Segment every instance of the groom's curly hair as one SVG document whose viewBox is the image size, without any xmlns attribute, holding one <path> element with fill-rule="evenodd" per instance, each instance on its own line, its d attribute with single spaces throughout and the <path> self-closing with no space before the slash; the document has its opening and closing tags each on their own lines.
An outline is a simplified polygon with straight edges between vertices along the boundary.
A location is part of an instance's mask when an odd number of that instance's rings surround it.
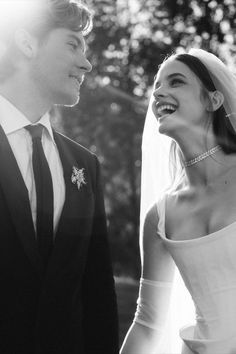
<svg viewBox="0 0 236 354">
<path fill-rule="evenodd" d="M 0 1 L 0 39 L 9 45 L 11 43 L 15 32 L 18 28 L 24 28 L 34 35 L 40 40 L 44 40 L 53 29 L 60 28 L 66 28 L 71 30 L 80 32 L 84 35 L 88 34 L 91 30 L 93 25 L 92 13 L 81 1 L 77 0 L 17 0 L 15 9 L 19 9 L 18 13 L 15 13 L 14 8 L 14 3 L 9 2 L 9 7 L 6 6 L 6 1 L 4 1 L 5 5 L 2 7 Z M 10 9 L 10 3 L 12 7 Z"/>
<path fill-rule="evenodd" d="M 67 28 L 73 31 L 82 32 L 83 36 L 87 34 L 91 31 L 93 23 L 92 22 L 92 15 L 89 9 L 83 4 L 79 1 L 73 0 L 39 0 L 45 3 L 42 7 L 42 12 L 40 17 L 36 15 L 36 20 L 33 24 L 32 29 L 37 36 L 42 39 L 52 30 L 56 28 L 62 27 Z"/>
</svg>

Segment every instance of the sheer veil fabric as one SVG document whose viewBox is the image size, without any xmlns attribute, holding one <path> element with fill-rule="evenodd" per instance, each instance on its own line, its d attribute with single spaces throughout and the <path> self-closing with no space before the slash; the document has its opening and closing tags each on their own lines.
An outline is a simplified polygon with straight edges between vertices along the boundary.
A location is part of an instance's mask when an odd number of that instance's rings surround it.
<svg viewBox="0 0 236 354">
<path fill-rule="evenodd" d="M 151 97 L 148 109 L 147 118 L 145 122 L 142 146 L 142 162 L 141 195 L 141 220 L 140 230 L 142 230 L 143 223 L 145 215 L 148 210 L 161 196 L 170 185 L 169 162 L 169 152 L 171 139 L 159 133 L 158 128 L 158 124 L 155 117 L 152 113 L 151 108 L 153 101 Z M 194 307 L 191 298 L 184 285 L 181 277 L 176 267 L 174 282 L 172 292 L 170 305 L 168 313 L 167 322 L 162 340 L 157 349 L 157 354 L 179 354 L 181 351 L 182 342 L 179 336 L 179 329 L 185 325 L 194 322 Z"/>
<path fill-rule="evenodd" d="M 150 207 L 158 201 L 167 188 L 171 190 L 171 177 L 169 167 L 169 154 L 171 142 L 170 138 L 159 133 L 158 123 L 152 111 L 153 95 L 151 95 L 144 128 L 142 144 L 142 165 L 141 188 L 141 203 L 140 226 L 141 234 L 145 216 Z M 163 340 L 157 350 L 156 354 L 179 354 L 181 351 L 182 342 L 179 336 L 179 329 L 184 326 L 195 322 L 195 315 L 194 306 L 190 295 L 184 285 L 177 268 L 174 281 L 167 323 Z M 228 117 L 234 129 L 236 130 L 236 78 L 219 59 L 210 53 L 199 49 L 192 49 L 187 53 L 196 57 L 201 60 L 208 70 L 211 76 L 217 90 L 221 91 L 224 96 L 224 107 Z"/>
</svg>

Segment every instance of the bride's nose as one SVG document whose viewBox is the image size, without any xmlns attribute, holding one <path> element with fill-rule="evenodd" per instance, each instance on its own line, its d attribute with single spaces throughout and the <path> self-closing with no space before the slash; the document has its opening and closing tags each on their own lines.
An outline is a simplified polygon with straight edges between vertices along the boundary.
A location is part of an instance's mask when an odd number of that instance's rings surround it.
<svg viewBox="0 0 236 354">
<path fill-rule="evenodd" d="M 165 87 L 162 85 L 158 86 L 160 87 L 155 88 L 154 93 L 153 91 L 153 95 L 156 100 L 167 96 L 167 92 Z"/>
</svg>

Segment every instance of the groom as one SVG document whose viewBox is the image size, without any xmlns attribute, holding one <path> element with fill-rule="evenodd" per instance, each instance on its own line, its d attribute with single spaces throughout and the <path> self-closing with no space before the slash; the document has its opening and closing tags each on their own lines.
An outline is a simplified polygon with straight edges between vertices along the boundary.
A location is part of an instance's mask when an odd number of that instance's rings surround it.
<svg viewBox="0 0 236 354">
<path fill-rule="evenodd" d="M 49 112 L 54 104 L 73 106 L 78 102 L 80 89 L 84 76 L 92 67 L 85 54 L 86 49 L 84 35 L 90 31 L 92 24 L 91 14 L 86 7 L 74 0 L 37 0 L 25 1 L 17 0 L 17 6 L 22 2 L 22 7 L 11 24 L 8 17 L 8 28 L 0 32 L 1 40 L 5 42 L 5 51 L 2 55 L 0 65 L 0 281 L 0 354 L 118 354 L 118 340 L 116 300 L 109 251 L 103 198 L 98 160 L 94 154 L 52 129 L 49 119 Z M 14 12 L 13 4 L 9 1 L 11 7 L 10 13 Z M 2 9 L 0 14 L 5 17 Z"/>
</svg>

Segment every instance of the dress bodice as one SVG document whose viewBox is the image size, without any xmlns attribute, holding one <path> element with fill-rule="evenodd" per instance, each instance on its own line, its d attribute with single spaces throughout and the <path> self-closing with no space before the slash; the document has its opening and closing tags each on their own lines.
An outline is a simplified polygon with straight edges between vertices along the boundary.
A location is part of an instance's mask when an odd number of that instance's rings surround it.
<svg viewBox="0 0 236 354">
<path fill-rule="evenodd" d="M 165 197 L 158 204 L 158 213 L 159 217 L 158 232 L 168 250 L 172 256 L 178 268 L 186 286 L 192 297 L 195 306 L 196 314 L 196 324 L 181 329 L 180 334 L 181 337 L 189 349 L 188 353 L 207 354 L 231 354 L 236 353 L 236 221 L 220 230 L 199 238 L 180 241 L 169 240 L 165 232 Z"/>
</svg>

